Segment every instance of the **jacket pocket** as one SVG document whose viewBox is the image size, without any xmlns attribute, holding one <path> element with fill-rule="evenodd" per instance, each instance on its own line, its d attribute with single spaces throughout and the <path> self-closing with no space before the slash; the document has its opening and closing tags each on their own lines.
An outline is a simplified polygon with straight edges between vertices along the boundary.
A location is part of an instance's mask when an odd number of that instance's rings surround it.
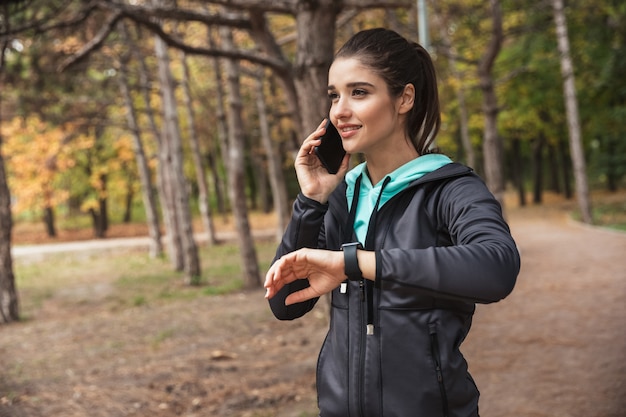
<svg viewBox="0 0 626 417">
<path fill-rule="evenodd" d="M 447 396 L 444 378 L 443 371 L 437 328 L 435 323 L 429 323 L 429 331 L 431 350 L 437 381 L 440 391 L 442 406 L 442 412 L 444 417 L 448 417 L 449 414 Z"/>
</svg>

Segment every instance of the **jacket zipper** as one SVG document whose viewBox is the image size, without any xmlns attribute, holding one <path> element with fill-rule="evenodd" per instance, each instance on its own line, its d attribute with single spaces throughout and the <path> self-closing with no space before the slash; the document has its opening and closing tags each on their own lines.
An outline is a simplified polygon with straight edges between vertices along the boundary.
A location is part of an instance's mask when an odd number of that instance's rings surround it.
<svg viewBox="0 0 626 417">
<path fill-rule="evenodd" d="M 430 324 L 429 327 L 430 331 L 431 351 L 433 358 L 435 362 L 435 369 L 437 381 L 439 386 L 442 404 L 443 417 L 448 417 L 448 404 L 446 391 L 443 376 L 441 358 L 437 332 L 436 329 L 435 324 Z"/>
<path fill-rule="evenodd" d="M 358 391 L 358 415 L 359 417 L 363 416 L 363 410 L 365 390 L 365 383 L 364 379 L 365 371 L 365 359 L 366 339 L 366 335 L 363 330 L 365 327 L 366 321 L 364 312 L 365 310 L 365 284 L 363 278 L 359 283 L 360 300 L 359 307 L 359 313 L 360 323 L 359 327 L 360 347 L 358 377 L 359 384 Z"/>
</svg>

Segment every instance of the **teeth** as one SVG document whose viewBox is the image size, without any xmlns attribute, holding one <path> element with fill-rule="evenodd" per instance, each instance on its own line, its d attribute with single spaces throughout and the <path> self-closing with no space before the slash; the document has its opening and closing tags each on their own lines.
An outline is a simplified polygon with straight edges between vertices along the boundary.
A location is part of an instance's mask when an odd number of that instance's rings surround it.
<svg viewBox="0 0 626 417">
<path fill-rule="evenodd" d="M 356 127 L 351 127 L 343 128 L 342 131 L 345 132 L 356 130 L 357 130 L 361 127 L 359 126 L 354 126 Z"/>
</svg>

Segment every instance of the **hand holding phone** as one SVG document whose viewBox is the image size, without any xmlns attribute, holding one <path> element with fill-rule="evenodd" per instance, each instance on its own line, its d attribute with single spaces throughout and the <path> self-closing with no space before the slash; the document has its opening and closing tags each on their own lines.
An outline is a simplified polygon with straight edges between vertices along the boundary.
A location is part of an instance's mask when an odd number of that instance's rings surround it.
<svg viewBox="0 0 626 417">
<path fill-rule="evenodd" d="M 331 123 L 330 118 L 327 118 L 327 122 L 325 126 L 325 132 L 320 139 L 322 143 L 314 148 L 315 153 L 323 165 L 330 174 L 336 174 L 340 167 L 346 151 L 343 149 L 341 136 L 333 124 Z"/>
</svg>

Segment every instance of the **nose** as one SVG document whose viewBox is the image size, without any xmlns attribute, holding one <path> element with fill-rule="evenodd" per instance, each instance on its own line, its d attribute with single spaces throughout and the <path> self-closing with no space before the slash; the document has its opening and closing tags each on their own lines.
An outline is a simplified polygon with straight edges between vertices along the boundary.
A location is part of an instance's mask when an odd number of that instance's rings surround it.
<svg viewBox="0 0 626 417">
<path fill-rule="evenodd" d="M 341 97 L 332 102 L 331 107 L 329 114 L 332 121 L 337 125 L 337 121 L 344 119 L 348 119 L 351 111 L 348 104 L 347 100 Z"/>
</svg>

